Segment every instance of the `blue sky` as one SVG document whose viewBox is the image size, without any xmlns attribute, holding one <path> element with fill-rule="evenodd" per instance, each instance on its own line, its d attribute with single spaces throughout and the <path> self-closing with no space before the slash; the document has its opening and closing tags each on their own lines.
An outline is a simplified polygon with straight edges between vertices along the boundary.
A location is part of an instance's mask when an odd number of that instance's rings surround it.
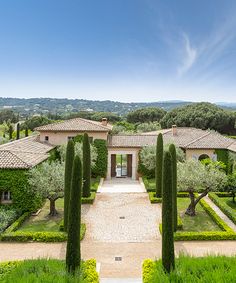
<svg viewBox="0 0 236 283">
<path fill-rule="evenodd" d="M 221 101 L 236 102 L 236 0 L 230 0 L 118 0 L 42 0 L 38 1 L 28 0 L 1 0 L 0 5 L 0 95 L 6 97 L 61 97 L 104 100 L 133 101 L 185 100 L 198 101 Z"/>
</svg>

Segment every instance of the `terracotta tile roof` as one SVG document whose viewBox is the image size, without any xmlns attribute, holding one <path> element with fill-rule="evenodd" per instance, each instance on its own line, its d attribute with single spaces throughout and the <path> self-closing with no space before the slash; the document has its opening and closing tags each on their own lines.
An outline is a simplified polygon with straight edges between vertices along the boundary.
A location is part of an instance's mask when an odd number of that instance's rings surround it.
<svg viewBox="0 0 236 283">
<path fill-rule="evenodd" d="M 226 149 L 235 142 L 235 140 L 225 137 L 216 132 L 206 131 L 200 129 L 192 128 L 177 128 L 177 134 L 175 135 L 172 134 L 172 129 L 161 130 L 155 132 L 143 133 L 139 135 L 115 135 L 110 137 L 108 144 L 109 147 L 141 147 L 156 144 L 157 134 L 162 133 L 163 135 L 163 140 L 165 144 L 173 143 L 182 148 L 197 149 L 201 149 L 206 148 L 211 149 Z"/>
<path fill-rule="evenodd" d="M 49 155 L 48 152 L 54 148 L 52 145 L 39 142 L 38 136 L 33 136 L 14 141 L 1 145 L 0 146 L 0 168 L 19 169 L 27 169 L 33 167 L 47 159 Z"/>
<path fill-rule="evenodd" d="M 236 153 L 236 141 L 228 147 L 229 150 Z"/>
<path fill-rule="evenodd" d="M 36 131 L 68 131 L 87 132 L 107 132 L 111 130 L 112 126 L 108 123 L 107 126 L 102 125 L 101 122 L 94 121 L 80 118 L 73 118 L 75 119 L 71 119 L 56 123 L 46 125 L 35 128 Z"/>
</svg>

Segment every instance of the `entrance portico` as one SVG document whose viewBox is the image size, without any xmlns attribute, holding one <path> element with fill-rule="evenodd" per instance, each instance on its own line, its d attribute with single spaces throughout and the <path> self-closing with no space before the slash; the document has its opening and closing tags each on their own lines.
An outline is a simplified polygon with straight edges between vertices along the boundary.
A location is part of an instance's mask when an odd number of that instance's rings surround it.
<svg viewBox="0 0 236 283">
<path fill-rule="evenodd" d="M 129 149 L 131 150 L 123 149 L 108 149 L 108 162 L 107 179 L 109 180 L 114 177 L 118 178 L 127 177 L 131 178 L 134 180 L 136 180 L 138 176 L 137 175 L 137 166 L 138 154 L 137 150 L 133 149 L 135 150 Z"/>
</svg>

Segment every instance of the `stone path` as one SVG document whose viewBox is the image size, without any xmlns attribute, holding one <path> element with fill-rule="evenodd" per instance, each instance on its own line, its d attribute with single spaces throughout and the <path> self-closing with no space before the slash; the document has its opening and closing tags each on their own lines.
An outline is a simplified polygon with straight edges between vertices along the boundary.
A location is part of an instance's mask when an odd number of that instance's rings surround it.
<svg viewBox="0 0 236 283">
<path fill-rule="evenodd" d="M 224 220 L 224 222 L 236 232 L 236 225 L 221 211 L 219 207 L 215 205 L 211 199 L 207 196 L 203 199 L 211 206 L 211 207 L 217 214 L 219 216 Z"/>
<path fill-rule="evenodd" d="M 130 178 L 112 178 L 112 180 L 105 180 L 102 185 L 98 190 L 98 193 L 142 193 L 146 192 L 146 190 L 143 184 L 138 181 L 134 180 L 133 180 Z"/>
<path fill-rule="evenodd" d="M 85 239 L 86 241 L 101 242 L 146 242 L 155 241 L 161 238 L 159 231 L 157 228 L 161 220 L 161 209 L 159 205 L 151 205 L 149 201 L 147 193 L 134 193 L 130 194 L 126 193 L 115 193 L 111 194 L 107 193 L 97 194 L 94 204 L 83 210 L 83 214 L 82 219 L 85 224 L 86 222 L 86 234 Z"/>
</svg>

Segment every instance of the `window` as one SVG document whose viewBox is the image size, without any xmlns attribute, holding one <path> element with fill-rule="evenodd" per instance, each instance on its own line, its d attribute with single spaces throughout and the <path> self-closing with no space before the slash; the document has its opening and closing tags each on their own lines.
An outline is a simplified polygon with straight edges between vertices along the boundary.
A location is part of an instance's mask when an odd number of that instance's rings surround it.
<svg viewBox="0 0 236 283">
<path fill-rule="evenodd" d="M 67 140 L 68 138 L 68 142 L 69 140 L 73 140 L 74 137 L 72 136 L 68 136 Z"/>
<path fill-rule="evenodd" d="M 3 192 L 2 193 L 2 201 L 10 201 L 11 199 L 11 195 L 10 191 L 5 191 Z"/>
<path fill-rule="evenodd" d="M 92 143 L 93 141 L 93 137 L 89 137 L 89 142 Z"/>
<path fill-rule="evenodd" d="M 45 136 L 45 141 L 49 141 L 49 136 Z"/>
</svg>

